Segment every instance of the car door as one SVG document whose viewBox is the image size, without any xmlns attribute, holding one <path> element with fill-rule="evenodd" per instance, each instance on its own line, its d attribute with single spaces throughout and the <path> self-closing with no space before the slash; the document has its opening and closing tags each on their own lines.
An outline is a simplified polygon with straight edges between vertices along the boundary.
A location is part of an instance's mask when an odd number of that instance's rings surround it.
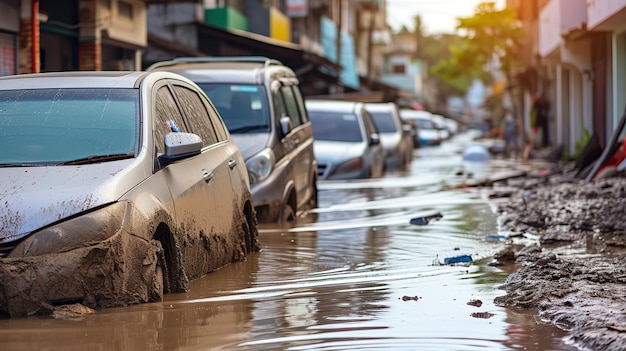
<svg viewBox="0 0 626 351">
<path fill-rule="evenodd" d="M 203 101 L 204 97 L 196 90 L 182 84 L 174 84 L 173 88 L 182 110 L 188 127 L 192 133 L 199 135 L 203 141 L 203 148 L 201 153 L 202 171 L 205 187 L 206 196 L 201 211 L 202 218 L 200 222 L 204 223 L 205 231 L 215 227 L 216 234 L 227 236 L 232 231 L 235 195 L 232 190 L 230 173 L 234 162 L 231 148 L 222 140 L 218 138 L 217 133 L 212 123 L 207 107 Z"/>
<path fill-rule="evenodd" d="M 224 259 L 210 260 L 209 254 L 221 248 L 213 244 L 220 243 L 215 236 L 230 232 L 232 217 L 232 207 L 228 208 L 230 201 L 221 198 L 224 189 L 230 189 L 230 180 L 228 174 L 224 175 L 223 162 L 218 152 L 214 152 L 209 132 L 203 133 L 191 115 L 198 109 L 193 97 L 196 93 L 176 84 L 165 84 L 157 88 L 155 100 L 155 134 L 157 153 L 163 153 L 163 138 L 167 132 L 196 132 L 203 140 L 203 147 L 200 154 L 171 163 L 159 171 L 169 187 L 176 215 L 176 228 L 172 228 L 178 233 L 177 240 L 179 248 L 183 248 L 183 259 L 185 271 L 189 279 L 195 279 L 224 264 Z"/>
<path fill-rule="evenodd" d="M 313 177 L 316 170 L 316 163 L 314 155 L 313 144 L 312 128 L 307 116 L 302 97 L 296 79 L 283 79 L 281 83 L 280 91 L 286 112 L 291 121 L 293 128 L 289 134 L 284 137 L 285 147 L 291 161 L 294 175 L 294 181 L 300 205 L 311 196 Z"/>
</svg>

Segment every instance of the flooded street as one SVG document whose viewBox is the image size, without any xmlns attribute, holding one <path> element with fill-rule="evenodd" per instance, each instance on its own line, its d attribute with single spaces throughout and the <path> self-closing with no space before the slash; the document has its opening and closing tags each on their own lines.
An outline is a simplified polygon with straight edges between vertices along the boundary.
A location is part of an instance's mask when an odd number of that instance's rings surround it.
<svg viewBox="0 0 626 351">
<path fill-rule="evenodd" d="M 222 349 L 263 350 L 577 350 L 565 344 L 564 332 L 539 320 L 534 314 L 514 311 L 493 305 L 494 298 L 505 293 L 496 287 L 505 280 L 507 272 L 487 264 L 503 244 L 484 241 L 485 236 L 496 233 L 496 218 L 485 192 L 477 188 L 445 190 L 463 182 L 470 172 L 474 180 L 510 168 L 506 161 L 496 160 L 486 163 L 462 163 L 461 150 L 472 138 L 472 134 L 461 134 L 437 147 L 417 149 L 410 169 L 405 172 L 390 172 L 380 179 L 343 182 L 319 182 L 319 209 L 304 215 L 293 228 L 262 227 L 260 232 L 261 252 L 250 255 L 246 262 L 234 263 L 192 283 L 190 293 L 166 295 L 164 302 L 104 310 L 74 318 L 37 317 L 0 321 L 0 336 L 4 350 L 120 350 L 218 350 Z M 474 262 L 469 267 L 440 265 L 446 258 L 470 254 Z M 440 212 L 443 217 L 426 225 L 411 225 L 410 219 Z M 468 305 L 472 300 L 481 300 L 482 306 Z"/>
</svg>

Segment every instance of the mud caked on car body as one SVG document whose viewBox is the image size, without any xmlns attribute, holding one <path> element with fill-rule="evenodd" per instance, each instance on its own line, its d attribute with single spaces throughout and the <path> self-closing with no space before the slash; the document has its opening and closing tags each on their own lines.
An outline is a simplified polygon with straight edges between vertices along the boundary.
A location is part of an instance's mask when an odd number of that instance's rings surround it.
<svg viewBox="0 0 626 351">
<path fill-rule="evenodd" d="M 298 211 L 317 207 L 317 164 L 313 148 L 313 136 L 298 78 L 293 70 L 276 60 L 265 57 L 243 56 L 239 57 L 182 57 L 169 61 L 157 62 L 146 70 L 170 71 L 185 76 L 198 84 L 215 104 L 234 140 L 241 150 L 247 166 L 258 221 L 265 223 L 294 221 Z"/>
<path fill-rule="evenodd" d="M 255 212 L 246 169 L 241 155 L 211 102 L 198 86 L 184 77 L 165 72 L 64 72 L 0 77 L 0 199 L 0 311 L 14 317 L 40 313 L 57 304 L 76 302 L 95 308 L 118 306 L 161 300 L 164 292 L 186 292 L 189 282 L 231 262 L 244 259 L 246 254 L 259 249 Z"/>
</svg>

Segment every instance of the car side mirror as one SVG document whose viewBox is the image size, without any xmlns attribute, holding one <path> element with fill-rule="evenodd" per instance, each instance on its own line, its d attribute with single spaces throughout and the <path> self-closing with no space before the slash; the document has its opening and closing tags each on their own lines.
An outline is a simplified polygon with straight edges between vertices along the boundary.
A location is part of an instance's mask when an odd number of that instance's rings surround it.
<svg viewBox="0 0 626 351">
<path fill-rule="evenodd" d="M 370 146 L 376 145 L 380 144 L 380 135 L 378 133 L 374 133 L 370 135 Z"/>
<path fill-rule="evenodd" d="M 191 133 L 171 132 L 166 134 L 164 139 L 165 153 L 159 156 L 159 161 L 161 166 L 164 167 L 175 161 L 200 154 L 203 144 L 202 140 L 198 135 Z"/>
<path fill-rule="evenodd" d="M 284 116 L 280 118 L 280 125 L 281 131 L 283 135 L 284 136 L 288 135 L 292 130 L 293 129 L 293 125 L 290 118 L 288 116 Z"/>
<path fill-rule="evenodd" d="M 403 131 L 408 134 L 412 134 L 414 129 L 414 127 L 408 124 L 404 124 L 403 122 L 402 127 Z"/>
</svg>

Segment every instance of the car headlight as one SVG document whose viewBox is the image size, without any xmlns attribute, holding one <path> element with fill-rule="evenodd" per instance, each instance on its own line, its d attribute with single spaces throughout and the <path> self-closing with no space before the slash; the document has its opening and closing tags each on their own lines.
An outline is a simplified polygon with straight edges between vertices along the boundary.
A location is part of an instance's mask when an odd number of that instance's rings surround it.
<svg viewBox="0 0 626 351">
<path fill-rule="evenodd" d="M 363 166 L 363 159 L 360 157 L 349 160 L 343 163 L 335 170 L 334 174 L 350 173 L 355 172 L 359 172 L 362 170 Z"/>
<path fill-rule="evenodd" d="M 268 177 L 271 173 L 274 167 L 275 163 L 275 157 L 273 151 L 270 149 L 265 149 L 256 155 L 249 159 L 246 163 L 246 168 L 247 168 L 250 180 L 250 185 L 253 185 L 262 181 Z"/>
<path fill-rule="evenodd" d="M 111 205 L 72 218 L 32 233 L 24 240 L 16 246 L 8 257 L 23 257 L 66 252 L 78 248 L 92 246 L 111 237 L 120 231 L 123 221 L 126 209 L 127 202 L 118 202 Z"/>
</svg>

